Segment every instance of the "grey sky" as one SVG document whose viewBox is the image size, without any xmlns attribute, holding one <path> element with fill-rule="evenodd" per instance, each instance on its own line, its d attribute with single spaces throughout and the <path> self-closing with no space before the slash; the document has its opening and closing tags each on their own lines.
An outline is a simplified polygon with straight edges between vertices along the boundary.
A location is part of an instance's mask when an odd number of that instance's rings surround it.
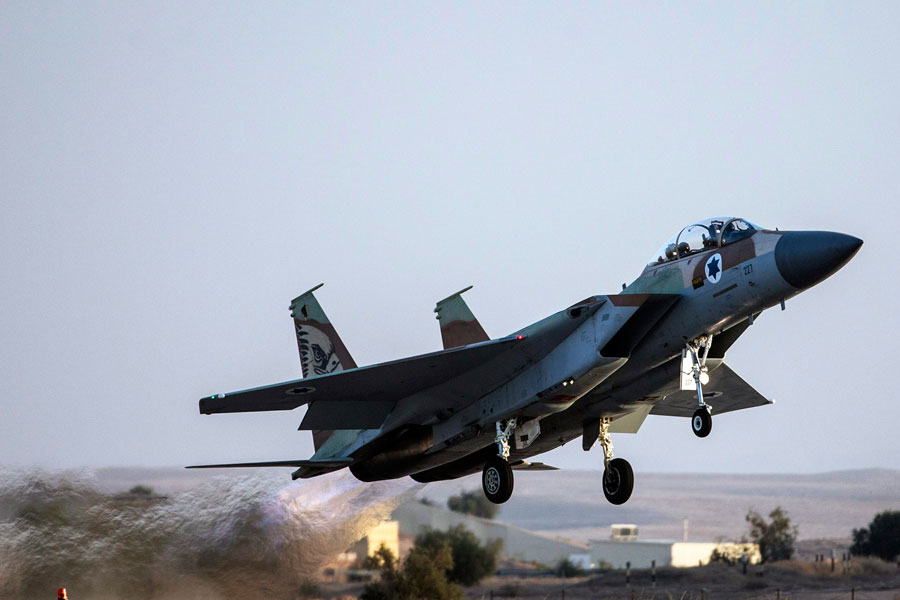
<svg viewBox="0 0 900 600">
<path fill-rule="evenodd" d="M 200 396 L 297 378 L 301 372 L 287 306 L 293 296 L 324 280 L 318 297 L 360 365 L 438 349 L 440 340 L 433 302 L 471 283 L 467 300 L 491 336 L 506 334 L 591 294 L 616 292 L 635 277 L 657 247 L 682 226 L 711 215 L 736 214 L 774 228 L 839 230 L 865 239 L 860 255 L 833 278 L 761 318 L 727 356 L 734 369 L 778 404 L 721 417 L 708 440 L 694 438 L 686 420 L 653 417 L 636 436 L 615 436 L 616 450 L 640 471 L 812 471 L 875 466 L 898 468 L 900 408 L 896 395 L 898 196 L 900 189 L 899 3 L 406 3 L 5 3 L 0 4 L 0 256 L 3 277 L 0 328 L 0 463 L 50 466 L 151 465 L 304 458 L 313 453 L 309 433 L 295 431 L 303 412 L 200 417 L 196 405 Z M 598 466 L 602 458 L 573 444 L 545 456 L 545 461 L 571 468 Z"/>
</svg>

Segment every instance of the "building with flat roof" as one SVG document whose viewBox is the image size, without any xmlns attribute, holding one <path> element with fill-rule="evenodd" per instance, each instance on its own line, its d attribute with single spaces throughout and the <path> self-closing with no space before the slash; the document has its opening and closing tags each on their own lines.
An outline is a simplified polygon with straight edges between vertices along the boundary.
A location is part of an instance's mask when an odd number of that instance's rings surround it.
<svg viewBox="0 0 900 600">
<path fill-rule="evenodd" d="M 351 549 L 360 559 L 372 555 L 383 545 L 396 557 L 402 556 L 400 546 L 399 526 L 397 522 L 393 520 L 389 520 L 381 523 L 377 526 L 369 531 L 366 536 L 357 542 Z"/>
<path fill-rule="evenodd" d="M 625 568 L 630 564 L 631 568 L 648 568 L 652 566 L 693 567 L 710 563 L 714 550 L 733 559 L 737 559 L 745 553 L 749 563 L 754 564 L 759 562 L 761 558 L 757 544 L 744 543 L 697 542 L 665 540 L 637 540 L 638 528 L 634 525 L 615 524 L 611 528 L 610 540 L 590 540 L 589 551 L 592 562 L 598 564 L 607 563 L 614 568 Z"/>
</svg>

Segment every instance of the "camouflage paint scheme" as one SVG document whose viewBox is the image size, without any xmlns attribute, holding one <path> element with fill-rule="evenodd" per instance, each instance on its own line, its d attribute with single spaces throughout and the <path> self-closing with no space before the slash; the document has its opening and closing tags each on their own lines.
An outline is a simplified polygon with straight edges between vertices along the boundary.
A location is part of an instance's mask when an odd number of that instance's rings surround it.
<svg viewBox="0 0 900 600">
<path fill-rule="evenodd" d="M 613 433 L 636 433 L 648 414 L 689 417 L 698 407 L 697 394 L 680 388 L 680 373 L 684 344 L 711 335 L 713 340 L 706 363 L 710 374 L 703 393 L 714 414 L 770 404 L 724 362 L 725 353 L 763 310 L 775 306 L 828 277 L 851 259 L 863 242 L 851 236 L 828 232 L 782 232 L 763 229 L 739 219 L 720 218 L 703 221 L 708 232 L 694 248 L 681 241 L 688 226 L 621 294 L 592 296 L 506 337 L 490 340 L 460 295 L 470 287 L 438 302 L 436 309 L 445 351 L 358 369 L 313 295 L 317 286 L 291 303 L 305 379 L 201 399 L 201 414 L 291 409 L 310 404 L 300 429 L 315 430 L 316 452 L 311 459 L 246 464 L 261 466 L 299 466 L 293 477 L 309 477 L 348 466 L 357 478 L 369 481 L 410 475 L 420 482 L 447 479 L 477 472 L 497 453 L 497 424 L 517 419 L 508 459 L 510 466 L 528 468 L 527 459 L 582 436 L 585 451 L 593 446 L 601 419 Z"/>
<path fill-rule="evenodd" d="M 490 339 L 487 334 L 465 302 L 460 295 L 473 287 L 470 286 L 438 302 L 434 310 L 436 317 L 440 322 L 440 329 L 444 348 L 448 349 L 486 341 Z"/>
<path fill-rule="evenodd" d="M 324 284 L 320 284 L 294 299 L 289 306 L 294 323 L 303 374 L 303 378 L 357 368 L 356 364 L 313 294 Z M 331 436 L 332 432 L 325 430 L 312 430 L 314 448 L 318 451 Z M 345 437 L 360 433 L 353 430 L 346 430 Z"/>
</svg>

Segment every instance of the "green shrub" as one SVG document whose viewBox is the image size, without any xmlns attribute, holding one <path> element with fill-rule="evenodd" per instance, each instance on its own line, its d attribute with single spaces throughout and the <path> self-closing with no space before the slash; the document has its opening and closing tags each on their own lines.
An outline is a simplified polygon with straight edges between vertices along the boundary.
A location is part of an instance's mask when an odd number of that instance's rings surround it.
<svg viewBox="0 0 900 600">
<path fill-rule="evenodd" d="M 564 558 L 558 562 L 555 568 L 555 572 L 557 577 L 565 578 L 582 576 L 584 574 L 584 570 L 579 566 L 568 558 Z"/>
<path fill-rule="evenodd" d="M 380 580 L 367 585 L 360 597 L 361 600 L 416 600 L 426 598 L 430 600 L 461 600 L 463 596 L 461 588 L 449 582 L 446 573 L 453 568 L 452 550 L 447 542 L 436 548 L 418 546 L 414 547 L 400 569 L 394 556 L 384 545 L 375 553 L 380 555 L 382 567 Z"/>
<path fill-rule="evenodd" d="M 853 529 L 853 544 L 850 549 L 853 555 L 875 556 L 887 561 L 894 561 L 900 559 L 900 511 L 885 511 L 876 515 L 867 528 Z"/>
<path fill-rule="evenodd" d="M 455 496 L 451 496 L 447 502 L 448 508 L 453 511 L 484 518 L 493 519 L 499 511 L 499 506 L 489 501 L 481 491 L 468 491 Z"/>
<path fill-rule="evenodd" d="M 501 539 L 482 545 L 473 533 L 460 524 L 446 531 L 428 531 L 418 536 L 415 541 L 416 547 L 422 547 L 435 551 L 446 543 L 452 550 L 452 566 L 448 569 L 447 576 L 449 581 L 467 586 L 476 584 L 485 577 L 492 574 L 496 571 L 499 552 L 502 545 Z"/>
<path fill-rule="evenodd" d="M 785 511 L 779 505 L 769 515 L 770 521 L 766 521 L 762 516 L 752 510 L 747 513 L 745 519 L 750 525 L 750 539 L 759 545 L 762 562 L 772 562 L 782 560 L 788 560 L 793 556 L 795 543 L 798 533 L 797 527 L 792 525 Z"/>
</svg>

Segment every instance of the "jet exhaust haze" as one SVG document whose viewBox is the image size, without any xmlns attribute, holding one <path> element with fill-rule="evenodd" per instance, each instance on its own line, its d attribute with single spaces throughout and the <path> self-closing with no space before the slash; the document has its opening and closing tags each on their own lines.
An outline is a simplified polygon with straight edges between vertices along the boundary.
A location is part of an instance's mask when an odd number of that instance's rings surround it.
<svg viewBox="0 0 900 600">
<path fill-rule="evenodd" d="M 154 599 L 264 597 L 294 597 L 299 586 L 327 561 L 350 546 L 423 486 L 407 479 L 364 485 L 345 473 L 287 485 L 275 474 L 222 478 L 167 500 L 140 506 L 119 501 L 102 491 L 88 473 L 55 473 L 33 470 L 0 470 L 0 599 L 47 597 L 57 587 L 66 586 L 74 599 L 112 599 L 141 597 Z"/>
</svg>

